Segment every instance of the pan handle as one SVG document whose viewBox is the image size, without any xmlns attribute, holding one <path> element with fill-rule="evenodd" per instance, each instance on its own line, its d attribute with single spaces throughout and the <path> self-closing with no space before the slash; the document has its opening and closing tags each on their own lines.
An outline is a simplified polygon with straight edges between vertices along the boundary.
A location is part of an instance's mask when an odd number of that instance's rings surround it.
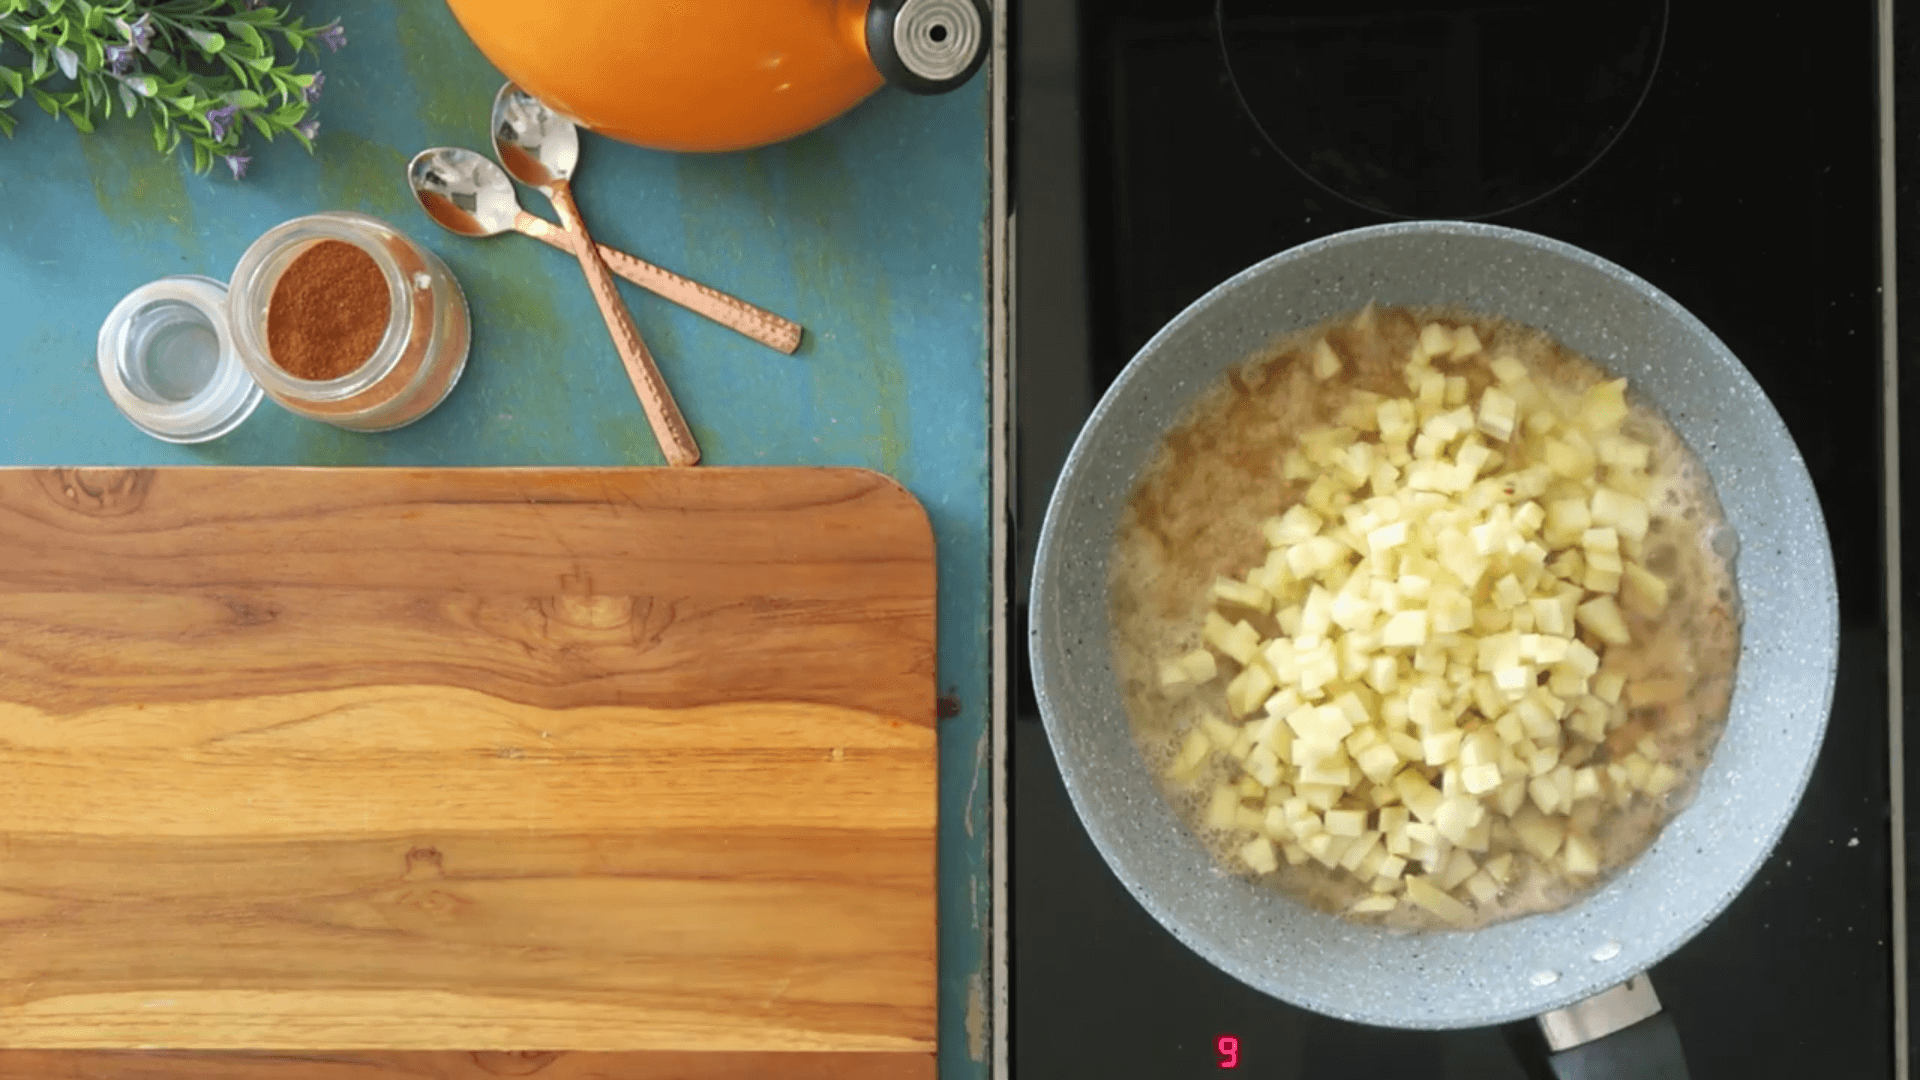
<svg viewBox="0 0 1920 1080">
<path fill-rule="evenodd" d="M 1550 1050 L 1549 1065 L 1556 1080 L 1687 1080 L 1689 1076 L 1677 1031 L 1670 1018 L 1663 1014 L 1649 978 L 1643 973 L 1612 989 L 1538 1018 Z"/>
</svg>

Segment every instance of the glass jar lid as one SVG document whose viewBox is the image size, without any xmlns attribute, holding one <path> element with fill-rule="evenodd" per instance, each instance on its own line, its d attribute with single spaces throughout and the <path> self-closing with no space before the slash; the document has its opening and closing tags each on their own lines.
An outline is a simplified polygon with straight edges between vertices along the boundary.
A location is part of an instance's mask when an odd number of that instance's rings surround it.
<svg viewBox="0 0 1920 1080">
<path fill-rule="evenodd" d="M 262 388 L 252 379 L 234 349 L 227 313 L 227 285 L 201 275 L 175 275 L 152 281 L 133 290 L 116 305 L 100 328 L 97 350 L 99 373 L 113 402 L 130 421 L 151 436 L 173 443 L 200 443 L 232 431 L 253 412 L 263 396 Z"/>
</svg>

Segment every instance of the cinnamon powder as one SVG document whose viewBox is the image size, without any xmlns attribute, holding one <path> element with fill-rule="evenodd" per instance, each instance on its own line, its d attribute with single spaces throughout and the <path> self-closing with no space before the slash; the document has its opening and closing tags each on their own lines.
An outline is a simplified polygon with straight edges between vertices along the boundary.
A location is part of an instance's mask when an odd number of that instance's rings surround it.
<svg viewBox="0 0 1920 1080">
<path fill-rule="evenodd" d="M 267 317 L 267 350 L 274 363 L 293 377 L 313 381 L 337 379 L 361 367 L 374 354 L 386 332 L 391 316 L 391 298 L 387 282 L 374 258 L 352 243 L 330 239 L 319 241 L 297 256 L 279 277 L 269 302 Z"/>
</svg>

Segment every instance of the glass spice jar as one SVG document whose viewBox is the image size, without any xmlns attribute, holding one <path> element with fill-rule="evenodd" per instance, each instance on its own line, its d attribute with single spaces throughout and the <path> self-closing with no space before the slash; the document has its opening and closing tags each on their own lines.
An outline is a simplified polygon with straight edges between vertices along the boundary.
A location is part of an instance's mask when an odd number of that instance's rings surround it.
<svg viewBox="0 0 1920 1080">
<path fill-rule="evenodd" d="M 444 400 L 464 370 L 471 335 L 468 309 L 461 288 L 441 260 L 380 219 L 348 211 L 330 211 L 288 220 L 263 234 L 244 252 L 229 283 L 228 314 L 235 350 L 251 376 L 273 400 L 294 413 L 346 429 L 370 432 L 396 429 L 418 420 Z M 318 380 L 299 377 L 275 362 L 269 348 L 268 323 L 277 285 L 292 262 L 315 245 L 331 239 L 352 244 L 370 256 L 385 281 L 390 296 L 386 326 L 369 356 L 357 367 L 337 377 Z"/>
</svg>

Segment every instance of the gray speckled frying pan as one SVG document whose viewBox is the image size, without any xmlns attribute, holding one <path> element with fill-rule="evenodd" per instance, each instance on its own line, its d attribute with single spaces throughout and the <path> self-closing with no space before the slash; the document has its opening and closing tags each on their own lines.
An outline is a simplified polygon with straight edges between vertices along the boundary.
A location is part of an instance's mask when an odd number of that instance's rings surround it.
<svg viewBox="0 0 1920 1080">
<path fill-rule="evenodd" d="M 1140 903 L 1183 943 L 1235 978 L 1290 1003 L 1354 1022 L 1412 1029 L 1492 1025 L 1540 1013 L 1557 1050 L 1620 1031 L 1557 1056 L 1565 1076 L 1609 1074 L 1609 1055 L 1653 1053 L 1679 1066 L 1677 1046 L 1640 974 L 1686 941 L 1732 900 L 1763 861 L 1794 811 L 1816 757 L 1834 692 L 1838 617 L 1832 558 L 1818 501 L 1799 453 L 1779 416 L 1741 363 L 1704 325 L 1649 283 L 1583 250 L 1534 234 L 1482 224 L 1412 221 L 1343 232 L 1279 253 L 1218 286 L 1174 319 L 1138 353 L 1102 399 L 1073 447 L 1047 512 L 1032 583 L 1030 651 L 1039 703 L 1068 791 L 1097 848 Z M 1278 336 L 1358 308 L 1370 300 L 1384 304 L 1452 304 L 1534 325 L 1629 381 L 1630 391 L 1659 408 L 1705 463 L 1740 543 L 1735 576 L 1746 616 L 1730 719 L 1693 800 L 1643 854 L 1594 894 L 1569 908 L 1471 931 L 1399 935 L 1346 922 L 1239 878 L 1217 874 L 1198 840 L 1176 820 L 1132 741 L 1110 653 L 1107 566 L 1121 510 L 1164 433 L 1223 371 Z"/>
</svg>

